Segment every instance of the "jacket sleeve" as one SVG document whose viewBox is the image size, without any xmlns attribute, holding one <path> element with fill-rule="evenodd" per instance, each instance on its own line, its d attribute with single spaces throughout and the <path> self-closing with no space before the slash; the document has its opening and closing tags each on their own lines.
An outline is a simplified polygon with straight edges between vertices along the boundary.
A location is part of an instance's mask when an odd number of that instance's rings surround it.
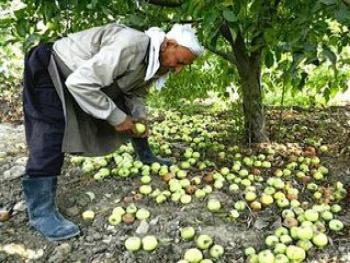
<svg viewBox="0 0 350 263">
<path fill-rule="evenodd" d="M 66 86 L 80 107 L 87 113 L 93 116 L 94 118 L 106 120 L 113 126 L 117 125 L 123 122 L 126 117 L 126 113 L 119 109 L 112 100 L 100 89 L 111 84 L 115 78 L 123 74 L 127 71 L 130 64 L 133 63 L 134 57 L 133 50 L 117 47 L 126 45 L 109 45 L 101 48 L 101 50 L 90 59 L 85 62 L 74 71 L 66 80 Z"/>
</svg>

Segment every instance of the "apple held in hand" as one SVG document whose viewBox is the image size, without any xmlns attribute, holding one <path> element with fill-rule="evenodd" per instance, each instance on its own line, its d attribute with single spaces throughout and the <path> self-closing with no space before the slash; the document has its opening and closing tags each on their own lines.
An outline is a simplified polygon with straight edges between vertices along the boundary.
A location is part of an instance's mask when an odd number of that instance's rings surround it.
<svg viewBox="0 0 350 263">
<path fill-rule="evenodd" d="M 141 239 L 138 237 L 129 237 L 125 242 L 124 244 L 127 250 L 131 252 L 134 252 L 139 250 L 141 246 Z"/>
<path fill-rule="evenodd" d="M 135 133 L 139 135 L 143 135 L 146 131 L 146 125 L 142 123 L 138 122 L 137 121 L 134 125 Z"/>
</svg>

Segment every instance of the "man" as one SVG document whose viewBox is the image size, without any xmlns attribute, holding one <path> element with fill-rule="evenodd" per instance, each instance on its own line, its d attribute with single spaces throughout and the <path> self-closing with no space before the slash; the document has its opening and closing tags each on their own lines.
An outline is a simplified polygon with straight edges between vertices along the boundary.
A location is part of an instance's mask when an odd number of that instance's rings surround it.
<svg viewBox="0 0 350 263">
<path fill-rule="evenodd" d="M 30 225 L 40 232 L 49 240 L 62 240 L 78 235 L 80 231 L 78 226 L 64 218 L 58 211 L 54 201 L 57 185 L 57 176 L 60 174 L 65 152 L 91 156 L 104 155 L 114 151 L 123 143 L 130 139 L 139 159 L 145 163 L 157 162 L 170 166 L 169 161 L 154 156 L 148 144 L 147 136 L 140 137 L 133 133 L 135 121 L 146 121 L 145 97 L 152 82 L 157 79 L 157 85 L 162 85 L 170 71 L 180 72 L 185 65 L 190 65 L 203 51 L 190 25 L 176 25 L 166 34 L 158 28 L 151 28 L 145 33 L 114 23 L 72 34 L 51 44 L 42 44 L 32 49 L 25 57 L 23 104 L 26 136 L 29 152 L 29 157 L 22 183 L 25 199 L 27 203 Z"/>
</svg>

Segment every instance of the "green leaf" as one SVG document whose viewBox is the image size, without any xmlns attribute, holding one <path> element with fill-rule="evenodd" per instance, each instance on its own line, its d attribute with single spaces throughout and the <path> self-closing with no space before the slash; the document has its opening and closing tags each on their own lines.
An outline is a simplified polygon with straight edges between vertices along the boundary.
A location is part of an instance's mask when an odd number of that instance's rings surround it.
<svg viewBox="0 0 350 263">
<path fill-rule="evenodd" d="M 230 22 L 236 22 L 237 20 L 237 18 L 233 11 L 227 9 L 223 11 L 223 15 L 226 20 Z"/>
</svg>

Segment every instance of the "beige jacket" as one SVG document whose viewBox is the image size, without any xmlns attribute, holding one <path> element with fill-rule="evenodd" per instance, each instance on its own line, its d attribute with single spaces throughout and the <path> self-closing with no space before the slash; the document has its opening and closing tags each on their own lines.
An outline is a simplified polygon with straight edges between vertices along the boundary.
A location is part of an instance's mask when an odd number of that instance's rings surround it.
<svg viewBox="0 0 350 263">
<path fill-rule="evenodd" d="M 57 91 L 63 103 L 66 120 L 66 128 L 62 148 L 62 152 L 78 153 L 89 156 L 103 155 L 113 151 L 128 139 L 123 135 L 116 133 L 112 125 L 116 125 L 122 122 L 128 113 L 136 118 L 146 118 L 145 97 L 152 80 L 144 82 L 147 66 L 149 37 L 142 32 L 114 23 L 105 26 L 92 28 L 87 30 L 72 34 L 55 42 L 53 48 L 54 52 L 50 62 L 49 71 Z"/>
</svg>

